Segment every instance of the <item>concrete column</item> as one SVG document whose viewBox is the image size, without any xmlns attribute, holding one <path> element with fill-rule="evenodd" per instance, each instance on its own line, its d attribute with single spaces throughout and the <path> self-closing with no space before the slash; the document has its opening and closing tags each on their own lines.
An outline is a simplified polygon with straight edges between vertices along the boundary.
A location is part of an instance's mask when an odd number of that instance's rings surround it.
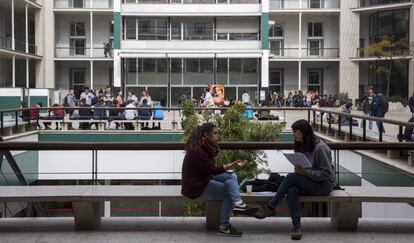
<svg viewBox="0 0 414 243">
<path fill-rule="evenodd" d="M 72 203 L 74 214 L 75 224 L 75 228 L 78 230 L 92 230 L 98 228 L 101 222 L 101 212 L 103 207 L 103 203 L 101 202 L 74 202 Z"/>
<path fill-rule="evenodd" d="M 13 55 L 12 60 L 12 87 L 14 88 L 16 85 L 16 79 L 15 81 L 16 77 L 15 73 L 16 63 L 16 59 L 15 55 Z"/>
<path fill-rule="evenodd" d="M 301 90 L 302 88 L 301 83 L 302 67 L 302 63 L 300 60 L 298 63 L 298 90 Z"/>
<path fill-rule="evenodd" d="M 346 1 L 341 1 L 340 26 L 340 52 L 339 85 L 339 92 L 348 93 L 348 97 L 352 99 L 358 98 L 359 92 L 359 63 L 350 59 L 351 58 L 356 56 L 356 51 L 359 46 L 360 26 L 360 18 L 359 13 L 355 13 L 351 11 L 351 8 L 354 8 L 358 6 L 358 0 L 348 0 Z"/>
<path fill-rule="evenodd" d="M 30 59 L 26 58 L 26 88 L 29 88 L 29 79 L 30 81 L 29 77 L 30 79 L 29 74 L 29 60 Z"/>
<path fill-rule="evenodd" d="M 299 41 L 298 43 L 299 47 L 298 52 L 299 50 L 299 58 L 302 58 L 302 12 L 300 12 L 299 15 Z M 301 0 L 300 3 L 301 5 Z"/>
<path fill-rule="evenodd" d="M 15 50 L 15 23 L 14 12 L 15 0 L 12 0 L 11 5 L 11 24 L 12 38 L 11 42 L 12 40 L 11 46 L 12 44 L 12 50 Z M 13 87 L 15 87 L 14 84 Z"/>
<path fill-rule="evenodd" d="M 27 54 L 29 51 L 28 34 L 28 4 L 26 4 L 25 7 L 25 48 Z"/>
<path fill-rule="evenodd" d="M 90 50 L 91 54 L 90 52 L 90 57 L 91 57 L 95 56 L 93 54 L 93 31 L 94 33 L 93 28 L 93 13 L 94 12 L 90 11 Z M 91 4 L 92 6 L 92 2 L 91 0 Z"/>
<path fill-rule="evenodd" d="M 216 229 L 219 227 L 220 223 L 220 217 L 221 201 L 207 201 L 206 204 L 206 228 L 209 229 Z"/>
<path fill-rule="evenodd" d="M 261 87 L 264 88 L 268 88 L 269 86 L 269 50 L 262 50 L 261 67 Z"/>
<path fill-rule="evenodd" d="M 358 220 L 361 214 L 361 202 L 332 202 L 330 206 L 331 222 L 332 226 L 334 226 L 337 230 L 342 231 L 357 231 L 358 227 Z"/>
<path fill-rule="evenodd" d="M 93 89 L 94 89 L 94 61 L 91 60 L 90 63 L 90 88 Z"/>
</svg>

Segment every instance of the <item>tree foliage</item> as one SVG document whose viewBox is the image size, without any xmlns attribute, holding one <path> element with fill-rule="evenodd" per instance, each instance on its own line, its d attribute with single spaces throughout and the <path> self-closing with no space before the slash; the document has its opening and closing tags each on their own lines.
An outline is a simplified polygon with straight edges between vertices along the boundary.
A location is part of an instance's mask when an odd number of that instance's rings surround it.
<svg viewBox="0 0 414 243">
<path fill-rule="evenodd" d="M 199 121 L 206 122 L 214 122 L 219 128 L 220 141 L 277 141 L 279 138 L 283 124 L 276 122 L 252 122 L 248 119 L 242 116 L 242 114 L 245 110 L 244 104 L 236 104 L 236 105 L 227 110 L 223 116 L 215 114 L 209 111 L 205 111 Z M 222 150 L 219 154 L 217 160 L 217 165 L 226 164 L 238 159 L 247 160 L 247 165 L 242 169 L 237 171 L 239 182 L 246 178 L 255 178 L 259 173 L 268 172 L 267 167 L 267 158 L 265 152 L 262 150 Z M 194 216 L 204 215 L 204 210 L 205 204 L 202 202 L 190 202 L 186 204 L 187 215 Z M 187 123 L 185 129 L 184 141 L 187 141 L 191 132 L 188 130 L 195 128 L 194 123 Z M 188 121 L 188 117 L 197 116 L 196 114 L 186 114 Z"/>
</svg>

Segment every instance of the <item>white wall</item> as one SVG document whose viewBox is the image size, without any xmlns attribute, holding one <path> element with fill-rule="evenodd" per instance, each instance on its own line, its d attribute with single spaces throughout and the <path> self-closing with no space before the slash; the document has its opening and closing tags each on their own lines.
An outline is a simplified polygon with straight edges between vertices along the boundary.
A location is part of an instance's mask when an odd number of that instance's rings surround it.
<svg viewBox="0 0 414 243">
<path fill-rule="evenodd" d="M 297 90 L 298 88 L 298 62 L 275 62 L 273 61 L 269 63 L 269 70 L 276 69 L 283 69 L 284 71 L 284 93 L 286 97 L 290 91 Z M 269 82 L 270 84 L 270 79 Z"/>
<path fill-rule="evenodd" d="M 299 39 L 298 41 L 299 33 L 299 16 L 297 15 L 276 15 L 272 14 L 269 18 L 277 23 L 284 25 L 284 48 L 299 48 Z"/>
<path fill-rule="evenodd" d="M 189 15 L 206 16 L 204 15 L 217 16 L 223 15 L 230 16 L 228 15 L 236 16 L 261 15 L 261 4 L 122 4 L 121 15 L 136 15 L 134 16 L 142 15 L 163 16 L 167 15 L 169 16 L 173 15 L 180 16 Z M 155 8 L 158 11 L 154 11 Z"/>
<path fill-rule="evenodd" d="M 216 41 L 212 40 L 188 41 L 167 41 L 163 40 L 157 41 L 158 40 L 145 41 L 125 40 L 121 42 L 122 50 L 132 49 L 135 50 L 141 50 L 146 51 L 151 50 L 155 52 L 160 51 L 193 51 L 200 52 L 200 50 L 205 51 L 217 51 L 215 52 L 224 51 L 251 50 L 259 50 L 261 46 L 261 41 Z"/>
</svg>

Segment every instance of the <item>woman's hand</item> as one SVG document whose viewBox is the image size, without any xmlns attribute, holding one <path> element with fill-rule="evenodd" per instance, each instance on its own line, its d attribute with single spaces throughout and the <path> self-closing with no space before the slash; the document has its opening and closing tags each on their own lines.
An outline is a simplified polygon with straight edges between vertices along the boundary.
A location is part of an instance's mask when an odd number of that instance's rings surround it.
<svg viewBox="0 0 414 243">
<path fill-rule="evenodd" d="M 236 160 L 232 162 L 227 164 L 223 165 L 224 169 L 227 170 L 234 166 L 237 166 L 238 169 L 242 168 L 246 165 L 247 161 L 245 160 Z"/>
<path fill-rule="evenodd" d="M 294 172 L 299 175 L 304 175 L 304 168 L 300 165 L 295 165 Z"/>
</svg>

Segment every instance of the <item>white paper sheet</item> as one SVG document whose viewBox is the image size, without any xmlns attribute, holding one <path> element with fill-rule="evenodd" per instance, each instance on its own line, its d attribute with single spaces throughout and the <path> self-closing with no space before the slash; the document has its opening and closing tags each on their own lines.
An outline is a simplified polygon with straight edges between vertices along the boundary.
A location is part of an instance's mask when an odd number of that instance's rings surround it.
<svg viewBox="0 0 414 243">
<path fill-rule="evenodd" d="M 284 155 L 289 161 L 291 163 L 294 165 L 300 165 L 304 168 L 308 168 L 311 167 L 311 163 L 309 161 L 303 153 L 283 153 Z"/>
</svg>

